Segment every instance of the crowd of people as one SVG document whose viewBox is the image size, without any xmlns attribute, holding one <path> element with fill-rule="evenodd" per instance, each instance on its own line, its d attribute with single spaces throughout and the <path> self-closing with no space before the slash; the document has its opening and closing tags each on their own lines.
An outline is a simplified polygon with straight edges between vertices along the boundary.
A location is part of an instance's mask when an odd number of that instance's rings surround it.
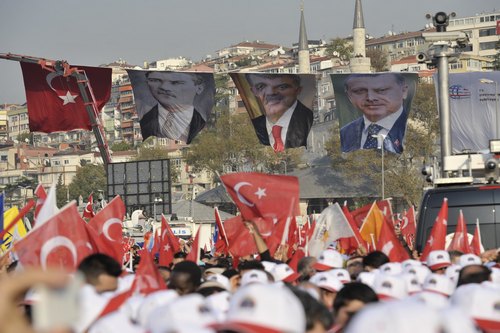
<svg viewBox="0 0 500 333">
<path fill-rule="evenodd" d="M 53 288 L 60 288 L 80 275 L 84 282 L 76 294 L 78 308 L 75 321 L 65 327 L 55 327 L 49 332 L 78 332 L 101 333 L 108 332 L 195 333 L 199 332 L 288 333 L 317 332 L 382 333 L 437 333 L 500 332 L 500 259 L 496 250 L 490 250 L 479 256 L 441 250 L 431 252 L 425 262 L 413 259 L 392 263 L 383 252 L 376 251 L 365 254 L 347 256 L 329 248 L 323 251 L 317 257 L 305 256 L 298 263 L 295 271 L 278 252 L 273 257 L 251 223 L 246 224 L 254 235 L 259 254 L 253 257 L 241 258 L 236 262 L 229 256 L 202 253 L 199 263 L 187 260 L 184 252 L 176 253 L 171 266 L 155 266 L 166 287 L 151 292 L 130 294 L 114 311 L 103 312 L 116 297 L 132 287 L 135 271 L 124 267 L 114 259 L 104 254 L 92 254 L 79 263 L 77 273 L 68 275 L 60 272 L 31 270 L 3 258 L 0 285 L 0 332 L 34 332 L 32 311 L 43 298 L 34 289 L 41 283 Z M 60 316 L 66 316 L 63 309 Z"/>
</svg>

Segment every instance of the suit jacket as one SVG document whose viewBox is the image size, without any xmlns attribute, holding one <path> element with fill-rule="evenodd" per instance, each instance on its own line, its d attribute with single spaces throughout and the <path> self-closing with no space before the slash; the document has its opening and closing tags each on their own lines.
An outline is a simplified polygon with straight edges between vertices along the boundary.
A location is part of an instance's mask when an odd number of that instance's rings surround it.
<svg viewBox="0 0 500 333">
<path fill-rule="evenodd" d="M 341 140 L 341 148 L 342 152 L 351 152 L 362 148 L 361 143 L 362 133 L 364 129 L 364 120 L 362 116 L 341 128 L 340 132 Z M 386 138 L 384 141 L 384 149 L 399 154 L 401 154 L 403 150 L 403 145 L 402 145 L 406 129 L 407 115 L 406 109 L 402 113 L 388 133 Z"/>
<path fill-rule="evenodd" d="M 141 131 L 142 136 L 144 140 L 151 136 L 155 136 L 160 137 L 160 129 L 158 117 L 158 105 L 157 105 L 144 115 L 140 121 Z M 189 144 L 200 131 L 205 127 L 206 121 L 202 117 L 198 111 L 194 108 L 193 116 L 191 120 L 189 129 L 188 138 L 186 143 Z"/>
<path fill-rule="evenodd" d="M 285 148 L 294 148 L 307 145 L 307 138 L 313 122 L 313 112 L 299 101 L 297 101 L 296 107 L 294 110 L 288 126 L 288 130 L 286 135 Z M 270 142 L 266 125 L 266 119 L 265 115 L 252 119 L 252 120 L 257 136 L 260 142 L 265 145 L 270 145 Z"/>
</svg>

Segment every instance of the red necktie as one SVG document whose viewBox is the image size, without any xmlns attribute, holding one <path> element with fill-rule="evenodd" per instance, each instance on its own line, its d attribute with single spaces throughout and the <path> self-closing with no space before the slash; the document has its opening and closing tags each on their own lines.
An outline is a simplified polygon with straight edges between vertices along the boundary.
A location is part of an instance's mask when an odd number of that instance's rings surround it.
<svg viewBox="0 0 500 333">
<path fill-rule="evenodd" d="M 272 127 L 272 134 L 275 142 L 273 148 L 275 152 L 280 152 L 284 151 L 284 146 L 283 142 L 281 138 L 281 133 L 282 127 L 276 125 Z"/>
</svg>

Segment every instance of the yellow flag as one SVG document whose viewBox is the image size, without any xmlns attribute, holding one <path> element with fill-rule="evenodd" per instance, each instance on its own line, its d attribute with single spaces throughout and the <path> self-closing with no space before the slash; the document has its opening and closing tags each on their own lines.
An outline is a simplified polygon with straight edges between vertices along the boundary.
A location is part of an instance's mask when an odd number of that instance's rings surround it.
<svg viewBox="0 0 500 333">
<path fill-rule="evenodd" d="M 360 229 L 360 233 L 363 239 L 369 244 L 377 244 L 377 243 L 382 226 L 384 222 L 384 217 L 382 213 L 375 202 L 374 202 L 369 211 Z"/>
<path fill-rule="evenodd" d="M 27 232 L 22 219 L 21 218 L 9 232 L 5 234 L 3 240 L 4 242 L 1 247 L 2 250 L 5 251 L 10 247 L 12 241 L 18 240 L 24 237 Z M 8 226 L 15 218 L 19 213 L 18 207 L 13 207 L 4 212 L 4 227 Z"/>
</svg>

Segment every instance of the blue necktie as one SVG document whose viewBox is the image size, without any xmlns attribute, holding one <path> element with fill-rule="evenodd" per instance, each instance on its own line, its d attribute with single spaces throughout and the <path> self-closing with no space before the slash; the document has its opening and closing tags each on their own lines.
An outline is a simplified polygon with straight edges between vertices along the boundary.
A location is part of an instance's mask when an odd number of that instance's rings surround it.
<svg viewBox="0 0 500 333">
<path fill-rule="evenodd" d="M 373 123 L 368 126 L 367 138 L 364 144 L 363 149 L 371 149 L 378 148 L 378 138 L 376 137 L 380 131 L 381 129 L 382 131 L 383 127 L 374 123 Z"/>
</svg>

